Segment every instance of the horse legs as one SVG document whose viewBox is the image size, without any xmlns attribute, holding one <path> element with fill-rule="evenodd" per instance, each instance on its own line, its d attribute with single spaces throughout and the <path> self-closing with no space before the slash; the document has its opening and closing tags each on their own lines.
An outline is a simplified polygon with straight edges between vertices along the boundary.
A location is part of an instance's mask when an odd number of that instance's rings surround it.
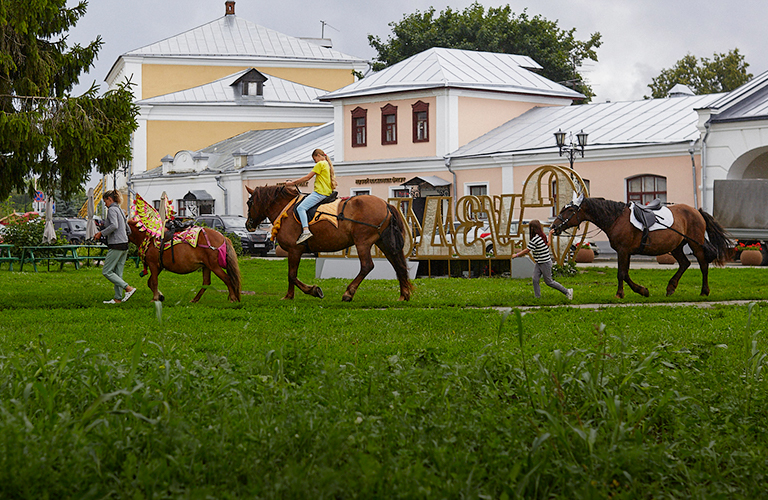
<svg viewBox="0 0 768 500">
<path fill-rule="evenodd" d="M 153 294 L 153 301 L 164 301 L 164 296 L 158 289 L 158 277 L 160 270 L 155 266 L 150 265 L 150 274 L 148 280 L 148 286 Z"/>
<path fill-rule="evenodd" d="M 685 244 L 683 243 L 672 251 L 671 253 L 675 258 L 679 265 L 679 267 L 677 271 L 669 281 L 666 292 L 666 296 L 671 296 L 675 291 L 679 283 L 679 280 L 690 265 L 690 261 L 685 255 L 683 249 Z"/>
<path fill-rule="evenodd" d="M 373 261 L 371 257 L 371 245 L 356 245 L 357 251 L 361 266 L 358 274 L 348 286 L 342 297 L 342 301 L 347 302 L 351 302 L 360 284 L 371 271 L 374 267 Z"/>
<path fill-rule="evenodd" d="M 209 268 L 203 267 L 202 271 L 203 277 L 203 286 L 196 295 L 191 301 L 191 303 L 197 303 L 204 293 L 209 285 L 211 284 L 211 272 Z"/>
<path fill-rule="evenodd" d="M 218 265 L 214 265 L 212 269 L 213 273 L 224 282 L 227 287 L 229 294 L 229 302 L 238 302 L 240 301 L 235 291 L 234 286 L 230 277 L 225 270 Z M 204 280 L 204 285 L 210 285 L 211 281 L 210 276 L 211 270 L 207 268 L 203 268 Z M 202 295 L 204 289 L 201 289 L 198 295 Z M 206 273 L 207 275 L 207 281 L 206 278 Z"/>
<path fill-rule="evenodd" d="M 708 283 L 708 268 L 709 264 L 706 259 L 703 248 L 699 247 L 692 249 L 694 250 L 694 254 L 697 258 L 702 275 L 702 279 L 701 296 L 709 296 L 710 290 Z"/>
<path fill-rule="evenodd" d="M 616 297 L 619 298 L 624 298 L 623 282 L 626 282 L 634 292 L 646 297 L 650 296 L 647 288 L 637 284 L 632 281 L 629 276 L 629 271 L 630 257 L 629 253 L 620 252 L 618 255 L 618 269 L 617 273 L 618 283 L 618 287 Z"/>
<path fill-rule="evenodd" d="M 323 299 L 324 295 L 320 287 L 315 285 L 309 286 L 300 281 L 297 277 L 298 269 L 303 251 L 303 247 L 301 246 L 290 248 L 288 259 L 289 266 L 288 277 L 289 284 L 287 293 L 283 298 L 283 300 L 294 298 L 294 286 L 297 286 L 300 290 L 306 294 Z"/>
<path fill-rule="evenodd" d="M 397 278 L 399 282 L 400 290 L 400 294 L 399 301 L 406 301 L 410 300 L 413 287 L 409 278 L 407 261 L 403 255 L 402 251 L 394 250 L 383 244 L 377 243 L 378 247 L 383 253 L 395 270 Z"/>
</svg>

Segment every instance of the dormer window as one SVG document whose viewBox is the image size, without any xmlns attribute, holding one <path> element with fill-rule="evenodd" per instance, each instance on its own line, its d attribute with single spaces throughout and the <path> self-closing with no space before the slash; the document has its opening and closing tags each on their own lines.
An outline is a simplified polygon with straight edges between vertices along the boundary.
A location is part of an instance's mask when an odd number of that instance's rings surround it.
<svg viewBox="0 0 768 500">
<path fill-rule="evenodd" d="M 255 69 L 251 69 L 244 74 L 231 84 L 236 90 L 234 91 L 244 98 L 263 98 L 264 84 L 268 78 Z"/>
</svg>

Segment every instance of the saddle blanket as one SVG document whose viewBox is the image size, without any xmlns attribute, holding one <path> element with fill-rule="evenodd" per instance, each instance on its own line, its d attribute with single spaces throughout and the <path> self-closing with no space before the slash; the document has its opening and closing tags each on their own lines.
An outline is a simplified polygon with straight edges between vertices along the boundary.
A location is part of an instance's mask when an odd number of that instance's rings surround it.
<svg viewBox="0 0 768 500">
<path fill-rule="evenodd" d="M 185 242 L 194 248 L 198 245 L 198 241 L 201 231 L 204 228 L 198 226 L 194 226 L 180 232 L 174 233 L 173 237 L 171 240 L 164 242 L 164 249 L 167 249 L 174 245 Z"/>
<path fill-rule="evenodd" d="M 310 227 L 314 224 L 321 221 L 327 221 L 331 223 L 336 227 L 338 227 L 339 204 L 343 201 L 342 197 L 335 200 L 318 206 L 313 210 L 317 210 L 312 214 L 312 210 L 308 211 L 308 216 L 312 217 L 308 220 Z M 295 211 L 293 211 L 294 219 L 298 222 L 300 222 Z"/>
<path fill-rule="evenodd" d="M 649 231 L 653 231 L 667 229 L 674 223 L 674 217 L 671 211 L 668 207 L 665 206 L 654 212 L 657 220 L 649 229 Z M 630 203 L 630 221 L 633 226 L 642 231 L 644 228 L 642 222 L 637 219 L 634 214 L 634 203 Z"/>
</svg>

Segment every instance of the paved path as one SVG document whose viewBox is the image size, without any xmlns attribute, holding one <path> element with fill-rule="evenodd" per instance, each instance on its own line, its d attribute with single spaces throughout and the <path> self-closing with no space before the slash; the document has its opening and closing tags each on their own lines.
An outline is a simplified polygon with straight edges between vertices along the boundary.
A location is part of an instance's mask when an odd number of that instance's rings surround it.
<svg viewBox="0 0 768 500">
<path fill-rule="evenodd" d="M 621 307 L 683 307 L 690 306 L 702 308 L 710 308 L 716 305 L 737 305 L 746 306 L 751 303 L 766 302 L 758 300 L 733 300 L 729 301 L 712 301 L 690 302 L 672 302 L 650 303 L 610 303 L 576 304 L 572 303 L 553 305 L 531 306 L 507 307 L 496 306 L 491 308 L 502 313 L 509 312 L 516 309 L 523 311 L 552 308 L 564 307 L 578 309 L 589 309 L 598 310 L 602 308 Z"/>
</svg>

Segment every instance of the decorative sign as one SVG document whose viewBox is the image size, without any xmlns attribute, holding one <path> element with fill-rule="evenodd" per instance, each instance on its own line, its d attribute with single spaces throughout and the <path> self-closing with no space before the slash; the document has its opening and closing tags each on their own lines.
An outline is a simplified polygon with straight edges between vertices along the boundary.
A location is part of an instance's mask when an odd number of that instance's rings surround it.
<svg viewBox="0 0 768 500">
<path fill-rule="evenodd" d="M 422 221 L 413 212 L 413 198 L 389 198 L 388 202 L 399 209 L 406 220 L 408 232 L 404 252 L 413 260 L 430 260 L 508 258 L 525 245 L 528 238 L 528 220 L 538 217 L 525 217 L 526 210 L 546 208 L 548 212 L 556 214 L 573 199 L 574 194 L 587 192 L 586 185 L 577 173 L 569 168 L 549 165 L 536 168 L 525 181 L 522 194 L 505 194 L 498 196 L 466 196 L 459 198 L 454 207 L 453 198 L 448 196 L 427 196 Z M 552 238 L 552 255 L 559 265 L 563 264 L 575 240 L 584 241 L 589 225 L 584 222 L 576 232 Z M 356 257 L 355 248 L 351 248 L 331 254 L 321 254 L 322 257 Z M 374 246 L 373 257 L 384 258 L 383 254 Z M 547 232 L 548 220 L 541 220 Z"/>
</svg>

